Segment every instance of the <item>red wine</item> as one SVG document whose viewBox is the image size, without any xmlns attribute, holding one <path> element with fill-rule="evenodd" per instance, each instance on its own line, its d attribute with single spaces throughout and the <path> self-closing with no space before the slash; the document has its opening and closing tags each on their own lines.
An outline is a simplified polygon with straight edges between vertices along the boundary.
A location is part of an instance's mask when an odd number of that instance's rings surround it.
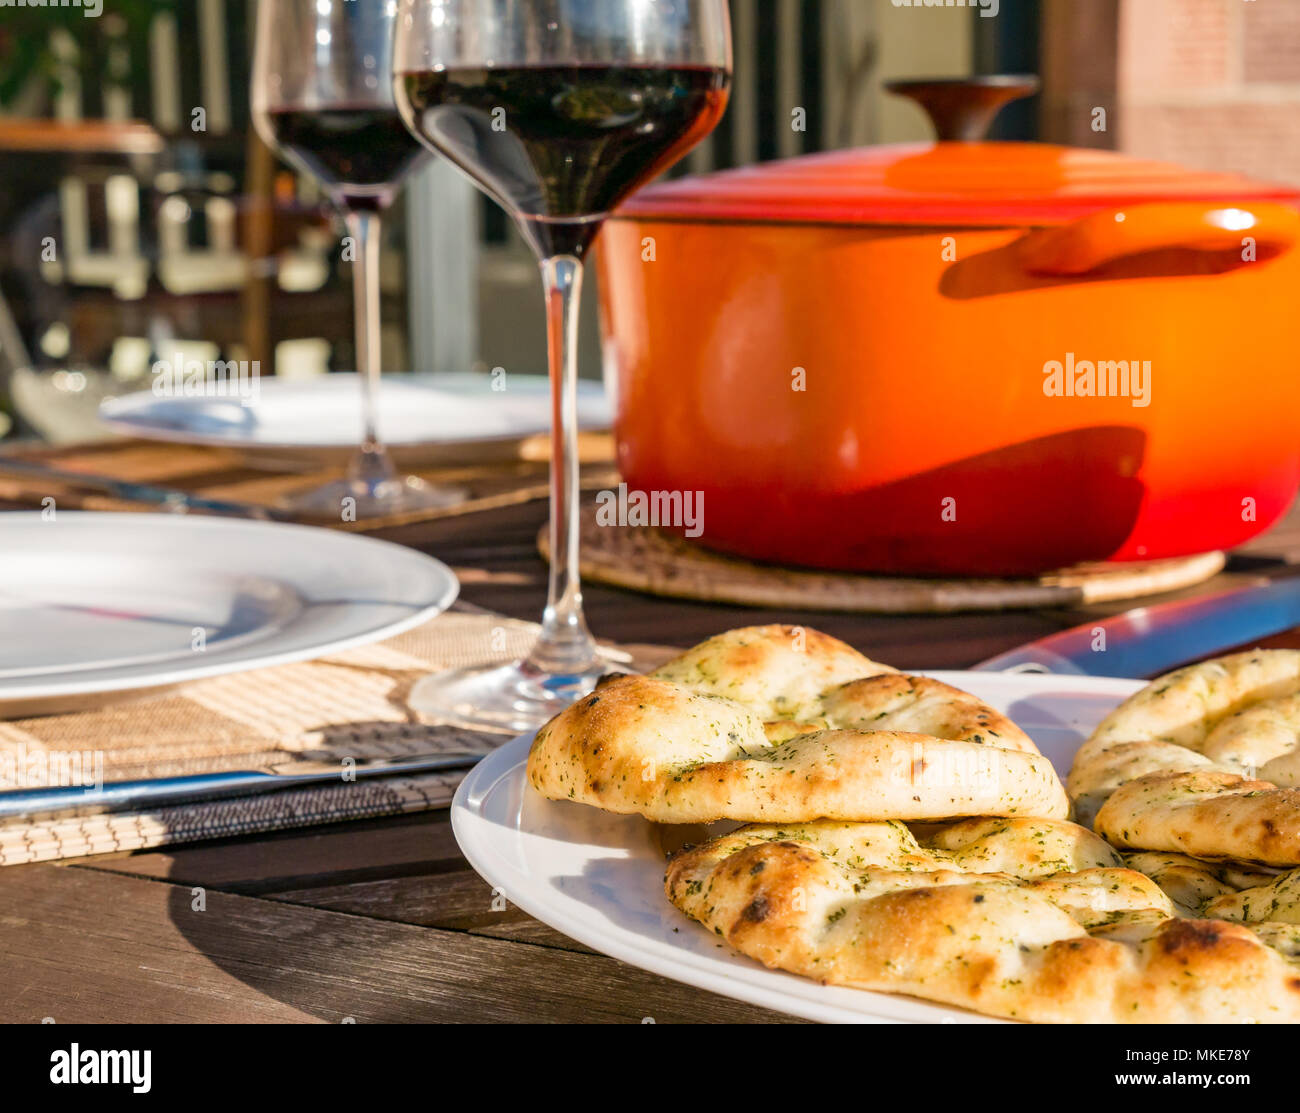
<svg viewBox="0 0 1300 1113">
<path fill-rule="evenodd" d="M 699 66 L 618 66 L 577 64 L 456 68 L 398 75 L 399 99 L 407 125 L 464 170 L 519 219 L 524 231 L 543 254 L 582 254 L 599 229 L 599 220 L 630 194 L 676 162 L 713 128 L 726 108 L 729 77 L 724 69 Z"/>
<path fill-rule="evenodd" d="M 276 142 L 289 159 L 315 178 L 349 208 L 382 208 L 394 198 L 405 176 L 426 156 L 425 150 L 407 130 L 396 110 L 373 107 L 333 107 L 326 109 L 289 108 L 272 110 L 267 114 Z"/>
</svg>

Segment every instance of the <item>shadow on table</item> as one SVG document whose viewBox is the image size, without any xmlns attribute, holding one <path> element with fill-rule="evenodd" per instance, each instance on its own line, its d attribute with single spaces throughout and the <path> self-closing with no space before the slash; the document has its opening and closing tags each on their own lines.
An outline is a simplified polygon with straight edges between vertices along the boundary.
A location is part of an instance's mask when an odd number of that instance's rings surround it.
<svg viewBox="0 0 1300 1113">
<path fill-rule="evenodd" d="M 176 846 L 164 878 L 174 884 L 169 900 L 169 917 L 190 945 L 228 975 L 297 1010 L 335 1022 L 351 1015 L 369 1021 L 427 1019 L 438 988 L 427 981 L 437 967 L 436 938 L 423 932 L 413 878 L 466 871 L 447 824 L 431 819 L 430 802 L 447 803 L 448 783 L 435 773 L 404 777 L 360 778 L 205 804 L 202 822 L 227 838 L 215 843 Z M 338 767 L 342 758 L 408 760 L 443 753 L 489 750 L 489 740 L 477 732 L 407 723 L 359 722 L 328 726 L 319 731 L 319 749 L 285 755 L 285 766 Z M 299 821 L 280 831 L 267 831 L 272 817 Z M 421 994 L 403 991 L 425 981 Z"/>
</svg>

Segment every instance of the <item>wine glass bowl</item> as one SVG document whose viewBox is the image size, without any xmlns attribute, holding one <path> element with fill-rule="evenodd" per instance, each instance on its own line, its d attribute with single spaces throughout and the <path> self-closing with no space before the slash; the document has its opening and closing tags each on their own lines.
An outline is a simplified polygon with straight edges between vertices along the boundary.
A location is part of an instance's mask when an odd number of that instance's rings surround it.
<svg viewBox="0 0 1300 1113">
<path fill-rule="evenodd" d="M 550 581 L 540 636 L 526 660 L 426 676 L 412 691 L 410 705 L 424 717 L 475 728 L 517 732 L 536 727 L 594 687 L 607 668 L 584 621 L 578 557 L 577 317 L 585 256 L 608 214 L 626 197 L 680 159 L 713 129 L 725 110 L 732 68 L 727 0 L 401 0 L 394 53 L 395 99 L 406 126 L 430 148 L 446 157 L 511 215 L 541 265 L 546 304 L 552 401 Z"/>
<path fill-rule="evenodd" d="M 461 168 L 470 170 L 481 187 L 515 216 L 526 239 L 539 256 L 584 255 L 606 215 L 637 188 L 673 164 L 715 126 L 725 106 L 727 78 L 723 70 L 702 66 L 573 64 L 557 66 L 535 65 L 453 68 L 401 75 L 401 98 L 410 126 Z"/>
<path fill-rule="evenodd" d="M 291 497 L 289 508 L 313 516 L 353 515 L 358 520 L 453 505 L 466 497 L 461 490 L 431 486 L 416 477 L 398 475 L 380 438 L 377 417 L 381 367 L 379 270 L 382 214 L 397 196 L 410 173 L 429 158 L 424 148 L 411 137 L 398 114 L 393 92 L 392 63 L 396 0 L 269 0 L 259 4 L 252 88 L 252 118 L 261 137 L 291 165 L 316 180 L 345 218 L 354 273 L 357 368 L 362 386 L 360 402 L 360 449 L 342 480 Z"/>
</svg>

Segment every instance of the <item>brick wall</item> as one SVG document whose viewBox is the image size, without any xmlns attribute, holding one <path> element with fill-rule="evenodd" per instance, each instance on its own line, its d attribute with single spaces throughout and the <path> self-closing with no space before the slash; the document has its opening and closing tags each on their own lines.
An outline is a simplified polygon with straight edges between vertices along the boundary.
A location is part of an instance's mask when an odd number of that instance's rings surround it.
<svg viewBox="0 0 1300 1113">
<path fill-rule="evenodd" d="M 1261 178 L 1300 184 L 1300 0 L 1121 0 L 1118 22 L 1117 147 L 1125 152 L 1172 161 L 1196 168 L 1237 170 Z"/>
</svg>

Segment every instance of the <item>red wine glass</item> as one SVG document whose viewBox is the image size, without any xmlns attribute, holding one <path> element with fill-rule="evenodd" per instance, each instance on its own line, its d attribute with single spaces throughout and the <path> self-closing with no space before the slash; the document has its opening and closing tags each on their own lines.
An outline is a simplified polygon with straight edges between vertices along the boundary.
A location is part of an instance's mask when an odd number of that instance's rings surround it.
<svg viewBox="0 0 1300 1113">
<path fill-rule="evenodd" d="M 401 0 L 394 55 L 396 99 L 403 119 L 414 134 L 450 160 L 510 213 L 541 263 L 547 312 L 552 399 L 552 451 L 549 594 L 539 638 L 527 659 L 510 665 L 462 669 L 426 677 L 412 690 L 411 705 L 424 716 L 472 727 L 517 731 L 536 727 L 588 691 L 607 670 L 584 620 L 578 558 L 577 318 L 584 259 L 606 216 L 631 193 L 679 160 L 713 129 L 725 110 L 732 69 L 727 0 Z"/>
<path fill-rule="evenodd" d="M 381 440 L 377 414 L 381 368 L 379 272 L 382 213 L 397 196 L 407 176 L 429 156 L 402 124 L 393 98 L 392 59 L 397 0 L 267 0 L 259 5 L 252 89 L 253 120 L 261 137 L 295 167 L 315 179 L 344 215 L 353 263 L 357 365 L 361 387 L 361 445 L 343 480 L 292 497 L 290 508 L 316 516 L 354 516 L 357 520 L 452 505 L 464 498 L 462 491 L 432 486 L 417 478 L 398 474 Z"/>
</svg>

